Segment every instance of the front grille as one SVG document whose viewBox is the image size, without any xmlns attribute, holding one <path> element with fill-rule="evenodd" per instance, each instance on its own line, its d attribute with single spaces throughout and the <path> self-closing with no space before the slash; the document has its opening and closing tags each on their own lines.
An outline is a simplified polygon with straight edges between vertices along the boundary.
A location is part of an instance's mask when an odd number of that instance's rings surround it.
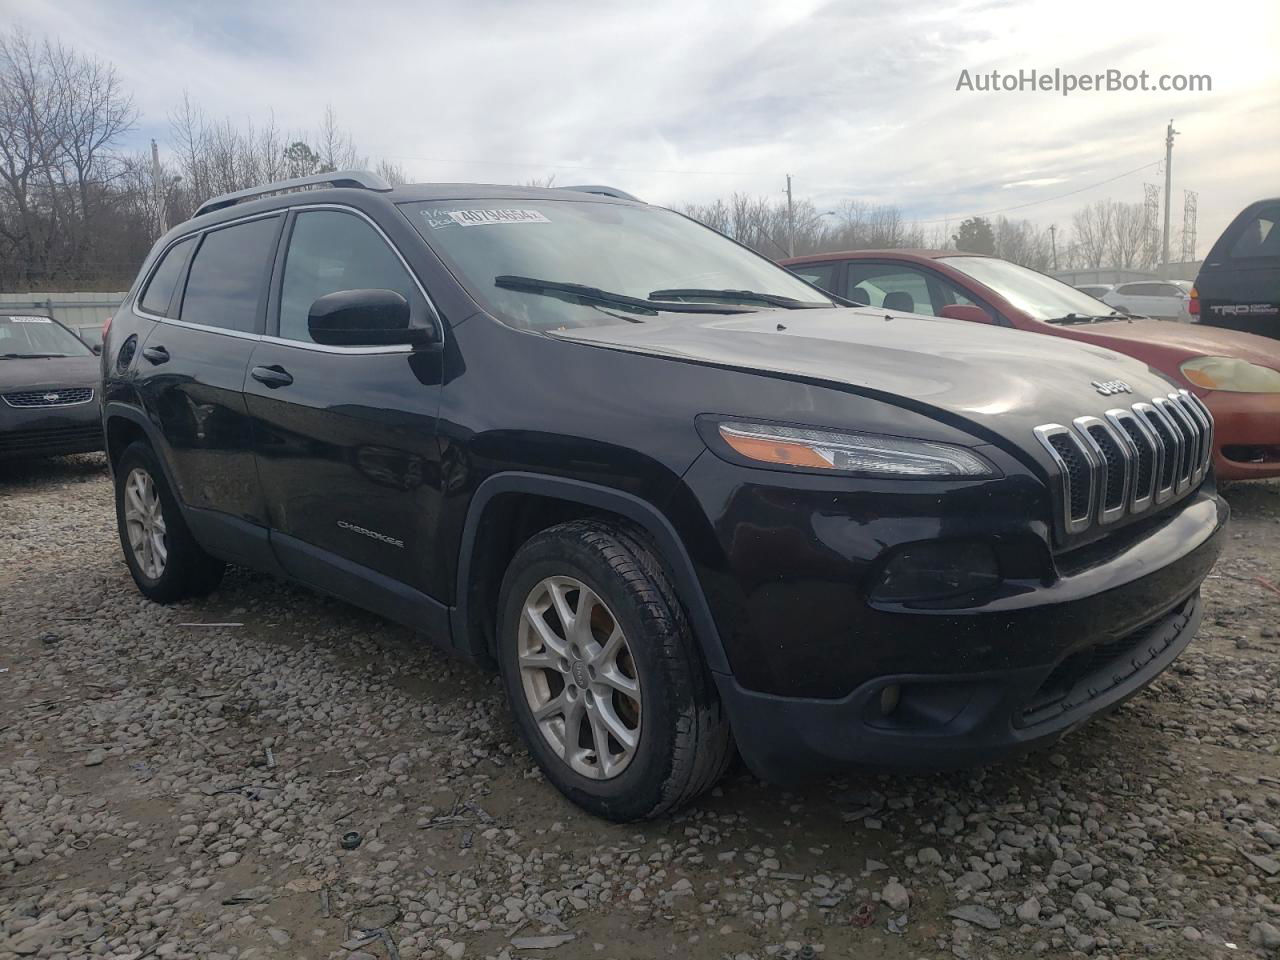
<svg viewBox="0 0 1280 960">
<path fill-rule="evenodd" d="M 29 430 L 0 430 L 0 453 L 29 453 L 36 454 L 45 450 L 55 450 L 67 447 L 78 447 L 95 443 L 101 444 L 103 439 L 102 426 L 96 422 L 92 424 Z"/>
<path fill-rule="evenodd" d="M 1185 389 L 1162 397 L 1107 411 L 1105 419 L 1091 416 L 1077 417 L 1070 426 L 1047 424 L 1036 428 L 1035 433 L 1058 466 L 1062 520 L 1067 533 L 1078 533 L 1093 525 L 1111 523 L 1182 494 L 1197 486 L 1207 472 L 1212 453 L 1212 416 L 1201 401 Z"/>
<path fill-rule="evenodd" d="M 3 395 L 5 403 L 11 407 L 21 408 L 59 407 L 87 403 L 93 399 L 94 391 L 89 386 L 8 393 Z"/>
</svg>

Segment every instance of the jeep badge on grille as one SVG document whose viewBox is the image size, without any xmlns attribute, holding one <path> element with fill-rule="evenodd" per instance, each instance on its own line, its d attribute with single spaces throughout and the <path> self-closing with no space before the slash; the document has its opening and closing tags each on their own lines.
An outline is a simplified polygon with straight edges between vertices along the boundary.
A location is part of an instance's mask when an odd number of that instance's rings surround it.
<svg viewBox="0 0 1280 960">
<path fill-rule="evenodd" d="M 1129 384 L 1121 380 L 1096 381 L 1091 381 L 1097 392 L 1104 396 L 1109 396 L 1121 393 L 1132 393 L 1132 389 Z"/>
</svg>

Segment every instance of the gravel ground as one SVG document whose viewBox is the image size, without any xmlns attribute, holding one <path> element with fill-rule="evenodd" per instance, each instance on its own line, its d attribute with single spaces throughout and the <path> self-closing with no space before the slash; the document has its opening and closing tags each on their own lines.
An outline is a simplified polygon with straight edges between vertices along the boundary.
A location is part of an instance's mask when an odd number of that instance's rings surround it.
<svg viewBox="0 0 1280 960">
<path fill-rule="evenodd" d="M 1240 485 L 1226 491 L 1236 514 L 1226 553 L 1206 585 L 1209 607 L 1201 638 L 1150 691 L 1041 755 L 965 774 L 912 778 L 862 774 L 791 790 L 765 785 L 736 770 L 705 801 L 665 822 L 617 827 L 581 815 L 545 783 L 516 739 L 496 679 L 414 640 L 412 633 L 302 589 L 237 570 L 210 599 L 163 609 L 139 597 L 118 554 L 105 465 L 99 456 L 0 468 L 0 957 L 325 958 L 512 957 L 869 958 L 1173 957 L 1280 956 L 1280 703 L 1276 691 L 1280 617 L 1280 483 Z"/>
</svg>

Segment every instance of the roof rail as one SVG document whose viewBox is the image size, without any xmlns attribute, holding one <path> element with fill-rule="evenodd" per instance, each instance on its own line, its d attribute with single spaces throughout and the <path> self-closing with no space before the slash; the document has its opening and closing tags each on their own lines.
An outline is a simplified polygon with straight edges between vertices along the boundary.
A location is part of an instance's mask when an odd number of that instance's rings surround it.
<svg viewBox="0 0 1280 960">
<path fill-rule="evenodd" d="M 614 187 L 602 185 L 575 185 L 559 188 L 566 190 L 600 195 L 620 199 L 638 202 L 643 202 L 633 195 Z"/>
<path fill-rule="evenodd" d="M 200 205 L 193 216 L 199 216 L 252 198 L 307 186 L 326 184 L 338 187 L 350 187 L 385 192 L 392 190 L 392 185 L 378 174 L 360 170 L 344 170 L 324 173 L 270 183 L 214 197 Z"/>
</svg>

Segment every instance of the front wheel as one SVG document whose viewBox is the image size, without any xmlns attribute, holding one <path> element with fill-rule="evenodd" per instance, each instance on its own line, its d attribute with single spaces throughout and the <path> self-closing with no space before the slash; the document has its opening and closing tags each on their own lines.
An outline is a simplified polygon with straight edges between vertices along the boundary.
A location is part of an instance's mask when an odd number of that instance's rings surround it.
<svg viewBox="0 0 1280 960">
<path fill-rule="evenodd" d="M 597 521 L 574 521 L 543 531 L 521 547 L 508 568 L 501 594 L 499 657 L 504 684 L 521 733 L 545 774 L 566 796 L 591 813 L 617 822 L 658 817 L 695 798 L 719 780 L 732 754 L 732 742 L 715 688 L 674 592 L 657 559 L 641 539 L 623 526 Z"/>
<path fill-rule="evenodd" d="M 138 589 L 151 600 L 164 603 L 207 594 L 220 582 L 226 565 L 208 554 L 195 542 L 182 517 L 177 502 L 169 488 L 153 451 L 140 441 L 126 447 L 115 467 L 116 507 L 119 536 L 126 561 Z"/>
</svg>

